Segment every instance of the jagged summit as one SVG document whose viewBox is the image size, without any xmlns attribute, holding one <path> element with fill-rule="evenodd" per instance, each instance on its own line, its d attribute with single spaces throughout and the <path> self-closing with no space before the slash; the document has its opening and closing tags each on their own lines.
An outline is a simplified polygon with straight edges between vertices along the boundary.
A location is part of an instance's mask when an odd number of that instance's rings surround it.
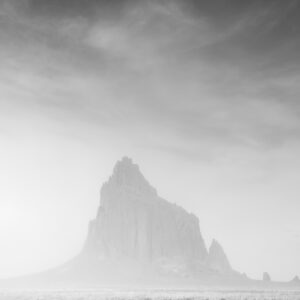
<svg viewBox="0 0 300 300">
<path fill-rule="evenodd" d="M 112 176 L 116 176 L 117 177 L 121 176 L 124 178 L 133 176 L 136 177 L 143 177 L 143 176 L 140 171 L 139 167 L 137 164 L 133 163 L 132 159 L 126 156 L 124 156 L 121 160 L 117 161 L 117 162 L 114 167 Z"/>
<path fill-rule="evenodd" d="M 141 172 L 139 166 L 133 162 L 131 158 L 125 156 L 120 160 L 116 164 L 114 167 L 113 172 L 108 181 L 102 186 L 102 190 L 106 190 L 109 186 L 114 189 L 121 187 L 124 189 L 132 190 L 133 192 L 140 193 L 148 194 L 157 195 L 156 190 L 150 185 Z"/>
</svg>

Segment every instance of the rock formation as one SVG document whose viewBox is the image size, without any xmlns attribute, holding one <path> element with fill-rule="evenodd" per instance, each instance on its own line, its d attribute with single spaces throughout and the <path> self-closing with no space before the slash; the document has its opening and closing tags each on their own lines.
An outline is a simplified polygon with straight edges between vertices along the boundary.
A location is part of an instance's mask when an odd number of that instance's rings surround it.
<svg viewBox="0 0 300 300">
<path fill-rule="evenodd" d="M 100 206 L 96 218 L 90 224 L 88 237 L 84 250 L 94 254 L 99 259 L 108 259 L 118 261 L 131 260 L 158 265 L 167 270 L 177 272 L 190 270 L 196 267 L 201 268 L 206 262 L 208 255 L 199 227 L 199 220 L 195 215 L 188 213 L 182 208 L 166 201 L 159 197 L 156 191 L 147 181 L 141 173 L 138 166 L 126 157 L 117 163 L 109 180 L 102 186 Z"/>
<path fill-rule="evenodd" d="M 209 268 L 218 272 L 222 274 L 228 273 L 232 271 L 232 269 L 228 259 L 221 245 L 215 240 L 213 240 L 209 250 L 208 258 L 207 260 Z"/>
<path fill-rule="evenodd" d="M 300 284 L 300 280 L 298 276 L 295 276 L 291 281 L 291 283 L 299 285 Z"/>
<path fill-rule="evenodd" d="M 213 240 L 208 252 L 201 234 L 198 217 L 187 212 L 176 204 L 172 204 L 159 197 L 155 189 L 149 184 L 140 171 L 138 166 L 126 157 L 117 163 L 109 180 L 102 186 L 100 205 L 95 219 L 90 222 L 88 234 L 85 244 L 81 253 L 71 260 L 60 266 L 45 272 L 1 282 L 5 285 L 28 287 L 46 286 L 72 287 L 111 286 L 146 286 L 163 287 L 167 286 L 182 287 L 203 285 L 245 287 L 256 287 L 273 286 L 292 288 L 300 286 L 299 278 L 297 276 L 291 281 L 287 283 L 265 282 L 271 280 L 269 275 L 265 272 L 263 280 L 252 280 L 245 274 L 241 274 L 233 270 L 222 247 L 217 241 Z"/>
<path fill-rule="evenodd" d="M 158 266 L 164 271 L 184 274 L 206 270 L 210 270 L 219 274 L 229 274 L 232 270 L 229 261 L 220 244 L 214 240 L 208 253 L 200 231 L 198 218 L 194 215 L 187 212 L 182 208 L 159 197 L 156 190 L 149 184 L 140 171 L 139 167 L 126 157 L 117 163 L 110 178 L 102 187 L 100 204 L 96 218 L 90 223 L 88 236 L 84 251 L 96 256 L 98 260 L 126 261 L 131 260 L 145 264 L 146 263 Z"/>
<path fill-rule="evenodd" d="M 271 277 L 270 277 L 269 273 L 265 272 L 263 274 L 263 281 L 266 282 L 270 282 L 271 281 Z"/>
</svg>

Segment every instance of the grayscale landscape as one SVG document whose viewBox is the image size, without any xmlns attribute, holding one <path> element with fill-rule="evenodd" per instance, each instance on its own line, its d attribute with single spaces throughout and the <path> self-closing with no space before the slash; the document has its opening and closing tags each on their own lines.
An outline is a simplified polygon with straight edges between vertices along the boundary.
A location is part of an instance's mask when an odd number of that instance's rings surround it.
<svg viewBox="0 0 300 300">
<path fill-rule="evenodd" d="M 300 0 L 294 0 L 53 0 L 0 0 L 0 300 L 252 300 L 300 300 L 300 194 L 299 181 L 300 159 Z"/>
<path fill-rule="evenodd" d="M 300 293 L 295 291 L 287 291 L 283 292 L 273 291 L 226 291 L 222 290 L 216 291 L 180 291 L 168 290 L 162 291 L 158 290 L 146 291 L 134 291 L 122 290 L 116 291 L 107 290 L 103 291 L 87 290 L 82 291 L 70 290 L 60 291 L 62 290 L 50 291 L 38 291 L 18 291 L 2 292 L 0 295 L 3 299 L 12 300 L 18 300 L 22 299 L 29 300 L 38 299 L 61 300 L 81 300 L 85 299 L 92 300 L 97 300 L 108 299 L 119 300 L 123 299 L 136 300 L 152 299 L 157 300 L 169 300 L 167 299 L 182 300 L 192 299 L 197 300 L 219 300 L 221 299 L 236 300 L 296 300 L 300 298 Z"/>
</svg>

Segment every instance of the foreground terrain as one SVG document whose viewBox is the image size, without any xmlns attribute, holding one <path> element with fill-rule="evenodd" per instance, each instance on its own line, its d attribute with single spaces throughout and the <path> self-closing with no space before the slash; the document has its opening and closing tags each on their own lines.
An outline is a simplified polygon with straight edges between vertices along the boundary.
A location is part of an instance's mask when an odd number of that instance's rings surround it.
<svg viewBox="0 0 300 300">
<path fill-rule="evenodd" d="M 57 290 L 53 291 L 47 290 L 0 290 L 0 300 L 148 300 L 152 299 L 157 300 L 219 300 L 300 300 L 300 291 L 264 291 L 260 290 L 246 291 L 224 290 L 214 290 L 188 291 L 182 290 L 178 291 L 170 290 L 141 290 L 137 291 L 104 289 L 100 290 Z"/>
</svg>

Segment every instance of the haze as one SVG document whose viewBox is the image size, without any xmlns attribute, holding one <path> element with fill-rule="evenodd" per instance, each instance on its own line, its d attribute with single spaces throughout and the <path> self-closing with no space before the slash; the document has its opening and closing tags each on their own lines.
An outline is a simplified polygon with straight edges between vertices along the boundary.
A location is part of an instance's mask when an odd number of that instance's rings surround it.
<svg viewBox="0 0 300 300">
<path fill-rule="evenodd" d="M 299 97 L 300 61 L 300 1 L 188 0 L 169 1 L 39 0 L 0 0 L 0 277 L 7 277 L 39 271 L 56 266 L 74 256 L 80 251 L 86 237 L 88 221 L 96 215 L 101 184 L 110 176 L 115 162 L 126 154 L 140 165 L 142 172 L 162 197 L 198 215 L 207 245 L 213 237 L 221 242 L 234 268 L 254 278 L 261 278 L 264 271 L 268 271 L 274 280 L 289 280 L 300 273 L 300 189 L 299 185 L 300 117 Z"/>
</svg>

